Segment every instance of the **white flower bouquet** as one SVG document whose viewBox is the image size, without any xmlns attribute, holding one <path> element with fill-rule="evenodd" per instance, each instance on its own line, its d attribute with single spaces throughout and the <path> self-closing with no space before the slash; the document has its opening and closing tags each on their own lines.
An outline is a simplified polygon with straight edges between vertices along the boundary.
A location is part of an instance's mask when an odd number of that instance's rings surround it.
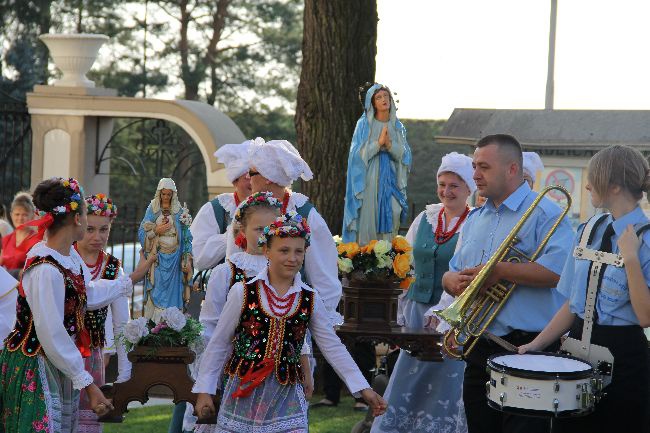
<svg viewBox="0 0 650 433">
<path fill-rule="evenodd" d="M 186 204 L 184 204 L 181 210 L 181 214 L 179 217 L 180 222 L 185 226 L 189 227 L 192 223 L 193 220 L 188 208 L 187 208 Z"/>
<path fill-rule="evenodd" d="M 171 307 L 164 310 L 158 323 L 142 317 L 129 321 L 125 326 L 123 332 L 119 337 L 123 340 L 128 351 L 132 350 L 135 346 L 164 347 L 185 347 L 195 345 L 200 338 L 202 327 L 199 321 L 190 317 L 186 317 L 177 307 Z"/>
</svg>

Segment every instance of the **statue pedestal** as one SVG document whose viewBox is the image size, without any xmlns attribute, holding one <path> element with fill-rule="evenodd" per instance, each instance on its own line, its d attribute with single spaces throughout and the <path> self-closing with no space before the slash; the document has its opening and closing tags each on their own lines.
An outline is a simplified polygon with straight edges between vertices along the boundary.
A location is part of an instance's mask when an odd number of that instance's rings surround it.
<svg viewBox="0 0 650 433">
<path fill-rule="evenodd" d="M 100 422 L 115 423 L 123 422 L 128 403 L 132 401 L 138 401 L 143 404 L 147 402 L 149 389 L 156 385 L 163 385 L 172 390 L 174 397 L 172 402 L 177 403 L 184 401 L 194 404 L 197 396 L 191 392 L 194 381 L 189 377 L 188 366 L 195 360 L 195 353 L 186 347 L 166 347 L 158 348 L 143 346 L 138 346 L 127 355 L 133 365 L 131 377 L 128 381 L 102 387 L 102 391 L 107 398 L 112 399 L 113 410 L 99 419 Z M 218 400 L 215 405 L 218 407 Z"/>
<path fill-rule="evenodd" d="M 396 283 L 389 281 L 354 279 L 343 278 L 343 311 L 344 323 L 340 326 L 340 330 L 351 331 L 375 331 L 388 332 L 392 330 L 399 330 L 400 326 L 396 322 L 397 316 L 398 296 L 403 292 Z"/>
</svg>

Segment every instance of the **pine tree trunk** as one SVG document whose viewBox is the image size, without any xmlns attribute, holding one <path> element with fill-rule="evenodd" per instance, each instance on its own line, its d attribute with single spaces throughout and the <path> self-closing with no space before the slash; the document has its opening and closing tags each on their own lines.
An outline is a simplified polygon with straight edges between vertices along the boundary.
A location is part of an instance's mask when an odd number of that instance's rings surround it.
<svg viewBox="0 0 650 433">
<path fill-rule="evenodd" d="M 366 82 L 374 80 L 377 30 L 377 15 L 376 0 L 305 0 L 302 56 L 302 69 L 298 91 L 295 121 L 298 148 L 314 173 L 314 180 L 303 183 L 302 190 L 316 206 L 333 233 L 340 233 L 342 225 L 348 152 L 356 122 L 362 111 L 358 98 L 358 88 Z"/>
</svg>

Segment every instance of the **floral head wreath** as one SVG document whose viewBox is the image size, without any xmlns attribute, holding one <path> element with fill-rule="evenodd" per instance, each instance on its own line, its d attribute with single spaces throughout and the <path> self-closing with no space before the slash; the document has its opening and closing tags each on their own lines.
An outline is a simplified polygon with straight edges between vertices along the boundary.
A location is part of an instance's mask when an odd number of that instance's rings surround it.
<svg viewBox="0 0 650 433">
<path fill-rule="evenodd" d="M 261 246 L 266 245 L 271 237 L 276 236 L 283 238 L 290 237 L 301 237 L 305 239 L 305 245 L 309 246 L 310 242 L 311 232 L 306 220 L 299 214 L 295 211 L 292 211 L 278 218 L 275 222 L 264 228 L 262 235 L 258 238 L 258 245 Z"/>
<path fill-rule="evenodd" d="M 93 215 L 105 217 L 114 218 L 117 216 L 117 207 L 113 204 L 112 200 L 104 194 L 100 193 L 95 195 L 89 196 L 85 198 L 87 209 L 89 215 Z"/>
<path fill-rule="evenodd" d="M 83 194 L 83 190 L 76 179 L 72 178 L 67 179 L 59 178 L 52 178 L 57 180 L 67 189 L 73 193 L 70 196 L 65 198 L 66 202 L 49 210 L 39 209 L 40 218 L 35 220 L 30 221 L 16 228 L 18 230 L 28 226 L 33 226 L 38 228 L 39 235 L 43 233 L 54 223 L 54 217 L 65 215 L 69 213 L 81 213 L 84 203 Z"/>
<path fill-rule="evenodd" d="M 234 217 L 237 222 L 240 222 L 242 219 L 246 210 L 247 209 L 253 206 L 264 204 L 280 209 L 282 207 L 282 203 L 278 199 L 274 198 L 272 192 L 259 192 L 250 196 L 244 201 L 240 203 L 237 209 Z"/>
<path fill-rule="evenodd" d="M 59 180 L 64 187 L 72 191 L 72 195 L 69 197 L 69 201 L 67 203 L 55 207 L 51 210 L 42 210 L 55 216 L 60 215 L 64 215 L 68 213 L 80 213 L 83 207 L 81 207 L 84 203 L 83 194 L 83 190 L 76 179 L 72 178 L 67 179 L 59 178 Z"/>
</svg>

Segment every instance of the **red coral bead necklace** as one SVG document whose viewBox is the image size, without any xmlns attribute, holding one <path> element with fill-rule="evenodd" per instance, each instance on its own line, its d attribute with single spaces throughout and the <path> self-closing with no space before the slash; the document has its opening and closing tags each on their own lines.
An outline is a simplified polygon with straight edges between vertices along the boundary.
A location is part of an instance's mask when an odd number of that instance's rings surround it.
<svg viewBox="0 0 650 433">
<path fill-rule="evenodd" d="M 435 234 L 435 242 L 440 245 L 445 243 L 452 238 L 457 231 L 459 227 L 463 222 L 466 218 L 470 210 L 468 205 L 465 210 L 451 230 L 445 231 L 443 228 L 443 222 L 444 206 L 440 211 L 438 215 L 438 219 Z"/>
</svg>

